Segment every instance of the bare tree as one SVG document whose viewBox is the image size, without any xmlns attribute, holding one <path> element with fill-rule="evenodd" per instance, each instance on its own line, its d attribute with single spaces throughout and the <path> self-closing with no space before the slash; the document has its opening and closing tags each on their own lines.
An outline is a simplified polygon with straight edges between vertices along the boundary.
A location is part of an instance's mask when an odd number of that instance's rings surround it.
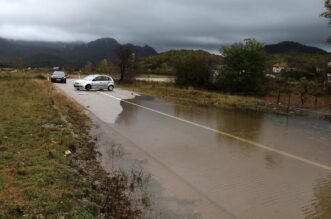
<svg viewBox="0 0 331 219">
<path fill-rule="evenodd" d="M 290 110 L 291 102 L 292 95 L 294 91 L 294 89 L 291 81 L 290 80 L 286 80 L 285 89 L 285 94 L 286 92 L 288 99 L 287 108 L 288 112 Z"/>
<path fill-rule="evenodd" d="M 309 85 L 311 86 L 309 86 L 309 90 L 311 95 L 314 96 L 315 100 L 314 103 L 315 101 L 315 107 L 317 107 L 318 102 L 318 98 L 323 95 L 323 91 L 324 85 L 323 80 L 320 79 L 322 78 L 318 78 L 316 79 L 314 80 L 316 81 L 312 81 Z"/>
<path fill-rule="evenodd" d="M 137 55 L 133 49 L 128 45 L 124 45 L 119 47 L 115 50 L 115 52 L 117 56 L 117 60 L 119 71 L 120 79 L 119 77 L 119 82 L 127 82 L 131 80 L 137 72 L 139 68 L 139 63 Z"/>
<path fill-rule="evenodd" d="M 285 92 L 286 89 L 285 89 L 287 85 L 287 79 L 279 78 L 278 78 L 276 82 L 278 92 L 277 99 L 277 105 L 281 104 L 280 103 L 281 94 L 284 92 Z"/>
<path fill-rule="evenodd" d="M 299 81 L 298 88 L 300 95 L 301 105 L 303 108 L 304 104 L 305 96 L 308 92 L 308 88 L 309 84 L 307 80 L 304 78 L 303 78 Z"/>
</svg>

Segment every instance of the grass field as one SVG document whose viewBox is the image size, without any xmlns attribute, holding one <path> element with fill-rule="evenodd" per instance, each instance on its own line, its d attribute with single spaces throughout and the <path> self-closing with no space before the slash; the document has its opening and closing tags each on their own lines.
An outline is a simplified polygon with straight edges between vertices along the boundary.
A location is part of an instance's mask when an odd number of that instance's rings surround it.
<svg viewBox="0 0 331 219">
<path fill-rule="evenodd" d="M 80 107 L 56 91 L 52 85 L 46 81 L 37 79 L 43 79 L 42 75 L 16 76 L 0 75 L 0 184 L 0 218 L 97 218 L 141 218 L 141 205 L 132 201 L 129 196 L 129 190 L 135 182 L 130 181 L 128 176 L 123 173 L 106 173 L 99 164 L 95 150 L 95 141 L 89 136 L 90 121 Z M 72 152 L 65 157 L 66 150 Z"/>
<path fill-rule="evenodd" d="M 273 109 L 267 106 L 265 102 L 261 99 L 253 97 L 246 97 L 230 95 L 225 95 L 220 93 L 203 90 L 195 89 L 191 88 L 191 89 L 178 88 L 170 84 L 158 83 L 152 83 L 136 82 L 138 83 L 120 85 L 120 87 L 131 90 L 135 92 L 158 97 L 168 101 L 174 102 L 180 104 L 190 105 L 205 106 L 212 106 L 233 109 L 247 109 L 261 111 L 273 111 Z"/>
<path fill-rule="evenodd" d="M 288 108 L 288 98 L 285 94 L 280 97 L 281 102 L 280 106 L 276 104 L 277 96 L 272 96 L 258 97 L 229 95 L 218 92 L 192 88 L 181 88 L 177 87 L 172 84 L 164 83 L 140 82 L 136 82 L 131 84 L 121 84 L 119 87 L 140 93 L 153 96 L 179 104 L 203 106 L 211 106 L 223 108 L 245 110 L 249 110 L 287 114 L 302 114 L 300 98 L 299 95 L 292 94 L 290 108 Z M 329 97 L 320 97 L 317 106 L 314 105 L 314 97 L 305 97 L 306 104 L 304 109 L 321 110 L 327 111 L 331 107 Z"/>
</svg>

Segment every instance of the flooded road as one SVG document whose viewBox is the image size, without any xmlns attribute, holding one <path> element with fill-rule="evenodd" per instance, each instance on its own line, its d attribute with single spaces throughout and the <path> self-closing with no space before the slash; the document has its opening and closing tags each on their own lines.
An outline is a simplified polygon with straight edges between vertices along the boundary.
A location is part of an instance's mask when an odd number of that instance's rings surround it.
<svg viewBox="0 0 331 219">
<path fill-rule="evenodd" d="M 57 86 L 84 106 L 91 112 L 106 136 L 124 146 L 131 156 L 141 161 L 143 167 L 160 183 L 153 187 L 161 193 L 157 200 L 180 213 L 183 208 L 188 218 L 329 218 L 331 214 L 331 126 L 329 122 L 312 117 L 288 117 L 270 114 L 234 111 L 211 108 L 188 107 L 164 102 L 152 97 L 135 96 L 128 92 L 117 90 L 113 92 L 76 92 L 69 84 Z M 107 148 L 103 148 L 103 161 L 106 166 L 111 157 L 107 152 Z"/>
</svg>

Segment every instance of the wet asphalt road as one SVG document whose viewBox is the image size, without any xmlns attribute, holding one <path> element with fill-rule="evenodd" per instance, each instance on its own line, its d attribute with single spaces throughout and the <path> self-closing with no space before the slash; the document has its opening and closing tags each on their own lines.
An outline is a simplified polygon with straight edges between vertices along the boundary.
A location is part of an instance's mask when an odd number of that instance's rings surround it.
<svg viewBox="0 0 331 219">
<path fill-rule="evenodd" d="M 228 111 L 212 108 L 201 108 L 180 106 L 164 102 L 151 97 L 138 96 L 128 91 L 117 89 L 113 92 L 103 91 L 75 91 L 70 80 L 67 85 L 60 84 L 56 86 L 86 108 L 99 126 L 103 135 L 123 146 L 132 158 L 142 161 L 144 167 L 158 183 L 157 189 L 160 194 L 157 200 L 177 214 L 193 218 L 199 217 L 204 218 L 321 218 L 331 214 L 331 124 L 325 121 L 315 118 L 277 116 L 268 114 Z M 111 160 L 106 147 L 101 148 L 103 164 L 107 167 Z"/>
</svg>

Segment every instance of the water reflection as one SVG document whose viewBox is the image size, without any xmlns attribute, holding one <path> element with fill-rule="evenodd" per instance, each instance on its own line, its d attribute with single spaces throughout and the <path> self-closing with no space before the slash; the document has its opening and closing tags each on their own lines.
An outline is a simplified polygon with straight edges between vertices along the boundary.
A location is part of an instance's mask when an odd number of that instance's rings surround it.
<svg viewBox="0 0 331 219">
<path fill-rule="evenodd" d="M 322 116 L 323 119 L 327 121 L 331 124 L 331 108 L 329 114 L 329 115 Z"/>
<path fill-rule="evenodd" d="M 135 122 L 135 118 L 137 117 L 137 114 L 139 110 L 137 107 L 124 102 L 120 102 L 121 106 L 124 110 L 119 114 L 115 122 L 116 123 L 121 124 L 130 125 L 130 124 Z M 135 98 L 138 99 L 138 97 Z"/>
<path fill-rule="evenodd" d="M 246 112 L 245 115 L 247 116 L 242 116 L 242 112 L 236 111 L 224 110 L 220 113 L 216 111 L 217 125 L 218 129 L 226 132 L 231 133 L 237 136 L 257 142 L 259 141 L 261 134 L 261 129 L 263 129 L 264 119 L 264 115 L 260 113 Z M 239 149 L 243 152 L 247 154 L 252 153 L 257 151 L 258 149 L 257 147 L 249 144 L 243 143 L 239 143 Z M 225 137 L 219 134 L 219 138 L 223 138 Z"/>
<path fill-rule="evenodd" d="M 319 180 L 318 180 L 313 189 L 314 197 L 309 206 L 304 207 L 303 210 L 306 219 L 314 218 L 323 219 L 331 218 L 331 175 L 327 177 Z"/>
<path fill-rule="evenodd" d="M 265 159 L 264 157 L 266 165 L 271 168 L 274 168 L 280 165 L 281 161 L 281 156 L 278 154 L 271 152 L 266 152 L 265 155 Z"/>
<path fill-rule="evenodd" d="M 256 142 L 260 141 L 262 133 L 261 131 L 264 127 L 265 119 L 265 115 L 262 113 L 250 112 L 245 112 L 233 110 L 228 110 L 211 107 L 210 108 L 204 107 L 192 107 L 167 103 L 160 101 L 153 97 L 147 96 L 139 96 L 132 100 L 128 100 L 137 104 L 152 108 L 169 114 L 213 128 Z M 223 135 L 215 133 L 216 140 L 220 146 L 229 146 L 229 150 L 235 153 L 239 152 L 248 155 L 257 151 L 259 149 L 255 146 L 250 144 L 238 142 L 237 140 L 223 136 Z M 129 126 L 131 123 L 135 123 L 140 109 L 137 107 L 121 101 L 121 107 L 124 109 L 115 122 L 118 124 Z M 270 167 L 275 167 L 280 160 L 279 155 L 272 153 L 267 153 L 265 156 L 266 164 Z M 236 144 L 236 148 L 232 146 Z"/>
<path fill-rule="evenodd" d="M 140 148 L 151 155 L 156 160 L 161 161 L 165 168 L 171 169 L 176 174 L 214 202 L 231 210 L 237 216 L 241 217 L 248 214 L 254 218 L 261 217 L 270 214 L 279 218 L 302 218 L 302 208 L 311 198 L 311 185 L 321 174 L 320 170 L 306 164 L 244 142 L 192 125 L 172 119 L 121 101 L 122 112 L 117 119 L 115 125 L 116 130 L 126 136 Z M 218 109 L 210 107 L 191 107 L 167 103 L 151 97 L 140 96 L 128 101 L 156 110 L 215 129 L 298 156 L 327 165 L 331 164 L 330 158 L 331 152 L 331 126 L 325 121 L 310 117 L 287 117 L 279 115 Z M 306 212 L 313 212 L 310 206 Z M 246 210 L 243 205 L 250 203 Z M 320 205 L 316 200 L 314 205 Z"/>
<path fill-rule="evenodd" d="M 151 174 L 145 170 L 146 160 L 138 160 L 137 157 L 133 157 L 131 153 L 126 150 L 129 143 L 131 142 L 126 142 L 120 134 L 116 133 L 111 129 L 108 129 L 106 124 L 94 117 L 93 121 L 99 124 L 99 127 L 94 127 L 91 131 L 92 136 L 98 139 L 97 144 L 97 148 L 101 155 L 99 158 L 104 168 L 109 172 L 118 171 L 126 173 L 130 180 L 136 174 L 140 174 L 141 178 L 142 191 L 146 192 L 146 195 L 151 198 L 150 209 L 145 209 L 143 218 L 181 219 L 185 218 L 190 219 L 198 219 L 202 218 L 200 214 L 194 210 L 196 205 L 195 201 L 173 197 L 165 197 L 166 192 L 162 184 L 158 181 L 151 177 Z M 122 144 L 126 145 L 124 148 Z M 170 206 L 177 206 L 174 208 Z"/>
<path fill-rule="evenodd" d="M 280 115 L 248 111 L 229 110 L 212 107 L 192 107 L 168 103 L 149 96 L 140 96 L 128 101 L 147 107 L 197 123 L 205 126 L 232 134 L 236 136 L 256 142 L 285 151 L 299 156 L 317 161 L 331 165 L 331 161 L 329 157 L 331 150 L 330 144 L 331 140 L 331 126 L 328 122 L 317 117 L 299 117 L 293 116 L 289 117 Z M 115 122 L 128 127 L 133 124 L 144 121 L 144 119 L 148 120 L 146 114 L 152 115 L 156 118 L 155 113 L 149 112 L 143 113 L 141 108 L 129 104 L 121 101 L 121 107 L 124 109 Z M 254 145 L 239 142 L 237 140 L 214 133 L 215 142 L 221 147 L 226 146 L 234 153 L 241 153 L 247 156 L 260 150 Z M 267 167 L 276 167 L 281 158 L 272 153 L 268 153 L 264 156 Z M 159 128 L 161 119 L 155 119 L 153 124 L 149 124 L 153 131 Z M 155 132 L 155 138 L 161 138 L 168 133 L 161 133 Z M 172 126 L 177 126 L 177 122 L 169 118 L 166 120 L 172 120 Z M 141 130 L 148 127 L 140 126 Z M 318 145 L 318 147 L 312 147 L 312 145 Z M 164 117 L 159 115 L 157 117 Z M 195 135 L 195 133 L 190 134 Z"/>
</svg>

